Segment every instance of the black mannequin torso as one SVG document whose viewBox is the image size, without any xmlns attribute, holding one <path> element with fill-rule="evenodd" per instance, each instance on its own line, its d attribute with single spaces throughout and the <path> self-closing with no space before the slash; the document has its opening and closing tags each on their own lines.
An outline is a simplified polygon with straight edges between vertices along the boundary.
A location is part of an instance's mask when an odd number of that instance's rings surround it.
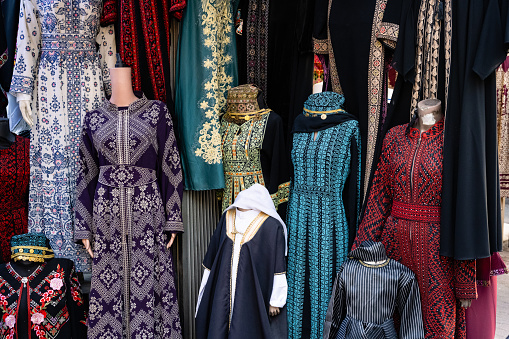
<svg viewBox="0 0 509 339">
<path fill-rule="evenodd" d="M 6 149 L 10 147 L 15 142 L 16 138 L 15 134 L 13 134 L 10 130 L 9 124 L 9 120 L 6 118 L 0 118 L 0 149 Z"/>
<path fill-rule="evenodd" d="M 29 321 L 28 317 L 27 296 L 26 286 L 23 286 L 23 290 L 21 295 L 21 299 L 19 303 L 19 307 L 17 321 L 17 339 L 28 339 L 29 337 L 28 325 Z M 22 277 L 28 277 L 42 264 L 30 261 L 20 260 L 15 262 L 11 260 L 11 265 L 14 270 Z"/>
</svg>

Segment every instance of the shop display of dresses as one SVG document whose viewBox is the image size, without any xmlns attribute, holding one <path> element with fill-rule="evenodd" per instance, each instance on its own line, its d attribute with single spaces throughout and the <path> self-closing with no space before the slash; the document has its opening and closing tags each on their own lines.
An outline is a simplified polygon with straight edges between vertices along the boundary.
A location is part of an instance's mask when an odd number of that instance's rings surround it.
<svg viewBox="0 0 509 339">
<path fill-rule="evenodd" d="M 343 263 L 335 281 L 327 313 L 324 329 L 324 339 L 360 339 L 364 338 L 375 339 L 395 338 L 408 339 L 417 339 L 424 338 L 424 334 L 418 284 L 413 272 L 403 265 L 387 257 L 383 243 L 367 241 L 348 254 L 348 260 Z M 399 332 L 395 328 L 393 316 L 396 310 L 400 316 Z"/>
<path fill-rule="evenodd" d="M 498 172 L 495 69 L 506 59 L 509 40 L 509 2 L 504 0 L 438 0 L 428 1 L 415 0 L 406 2 L 412 6 L 409 11 L 403 12 L 398 36 L 406 38 L 398 40 L 393 62 L 399 74 L 391 101 L 394 111 L 407 112 L 410 116 L 421 99 L 436 98 L 442 101 L 447 122 L 444 131 L 442 203 L 441 210 L 441 235 L 440 254 L 460 260 L 485 258 L 502 249 L 502 237 L 500 196 Z"/>
<path fill-rule="evenodd" d="M 234 23 L 234 16 L 239 0 L 200 0 L 188 2 L 182 21 L 176 70 L 176 83 L 175 106 L 179 142 L 182 148 L 181 153 L 185 188 L 189 190 L 207 190 L 224 188 L 224 180 L 221 149 L 220 123 L 219 118 L 221 111 L 226 105 L 226 93 L 232 87 L 237 86 L 237 59 Z"/>
<path fill-rule="evenodd" d="M 74 339 L 87 338 L 86 317 L 85 305 L 81 293 L 79 281 L 73 264 L 71 260 L 60 258 L 55 258 L 48 240 L 42 233 L 31 233 L 18 236 L 14 236 L 11 241 L 13 261 L 0 265 L 0 316 L 2 320 L 0 324 L 0 337 L 5 338 Z"/>
<path fill-rule="evenodd" d="M 71 2 L 62 0 L 22 0 L 17 42 L 17 56 L 10 91 L 17 99 L 30 101 L 34 119 L 34 124 L 31 135 L 29 213 L 29 230 L 46 234 L 57 257 L 65 257 L 73 260 L 78 271 L 90 271 L 91 260 L 82 246 L 76 246 L 73 241 L 74 211 L 76 180 L 79 168 L 79 157 L 78 152 L 83 118 L 86 112 L 95 108 L 103 101 L 105 89 L 109 86 L 109 68 L 114 66 L 115 60 L 114 32 L 112 27 L 99 28 L 99 21 L 101 10 L 101 1 L 89 0 Z"/>
<path fill-rule="evenodd" d="M 203 263 L 205 269 L 197 305 L 196 322 L 197 338 L 213 338 L 282 339 L 286 338 L 286 333 L 277 332 L 273 326 L 277 318 L 284 321 L 284 332 L 286 332 L 286 321 L 284 312 L 269 319 L 269 305 L 280 308 L 285 306 L 287 294 L 285 251 L 286 247 L 286 237 L 285 224 L 278 215 L 268 191 L 262 185 L 256 184 L 241 192 L 235 201 L 223 215 L 210 241 Z"/>
<path fill-rule="evenodd" d="M 118 48 L 122 61 L 132 69 L 132 78 L 133 90 L 143 92 L 147 98 L 164 102 L 172 109 L 173 103 L 170 80 L 171 34 L 170 28 L 172 18 L 181 19 L 183 10 L 186 5 L 186 0 L 144 0 L 140 1 L 130 0 L 104 0 L 101 21 L 101 26 L 115 25 L 118 38 Z M 176 44 L 177 40 L 172 42 Z"/>
<path fill-rule="evenodd" d="M 89 338 L 127 338 L 142 337 L 165 338 L 181 338 L 181 331 L 172 257 L 170 249 L 165 248 L 168 241 L 166 234 L 183 232 L 181 209 L 183 191 L 181 166 L 171 118 L 167 107 L 162 102 L 148 100 L 144 95 L 124 109 L 119 108 L 106 100 L 98 109 L 88 113 L 85 118 L 80 151 L 81 165 L 77 191 L 75 240 L 89 239 L 93 242 L 94 258 L 90 295 Z"/>
<path fill-rule="evenodd" d="M 294 170 L 294 177 L 291 185 L 287 219 L 289 239 L 288 264 L 288 338 L 321 338 L 327 306 L 335 277 L 345 259 L 355 235 L 360 207 L 360 161 L 360 138 L 357 120 L 342 109 L 343 96 L 331 91 L 310 95 L 304 106 L 304 113 L 295 119 L 293 140 L 292 159 Z"/>
<path fill-rule="evenodd" d="M 0 249 L 1 253 L 0 262 L 4 263 L 10 261 L 10 240 L 13 235 L 21 234 L 27 232 L 28 216 L 27 204 L 28 200 L 28 191 L 30 167 L 29 164 L 29 154 L 30 140 L 16 135 L 16 141 L 8 149 L 0 149 Z"/>
<path fill-rule="evenodd" d="M 420 290 L 425 336 L 427 338 L 466 338 L 465 309 L 459 306 L 457 299 L 476 299 L 475 260 L 459 261 L 440 255 L 440 241 L 441 233 L 440 212 L 442 200 L 442 157 L 444 130 L 444 119 L 439 121 L 427 131 L 422 133 L 414 127 L 415 117 L 410 124 L 395 127 L 389 131 L 384 141 L 381 157 L 375 173 L 372 189 L 368 198 L 365 212 L 354 244 L 354 248 L 367 240 L 382 241 L 385 246 L 388 257 L 400 262 L 412 270 L 416 275 Z"/>
<path fill-rule="evenodd" d="M 242 85 L 228 90 L 226 114 L 222 118 L 220 131 L 225 183 L 222 206 L 223 211 L 232 204 L 239 193 L 257 182 L 266 187 L 271 194 L 275 206 L 288 201 L 289 187 L 289 177 L 286 164 L 284 134 L 281 118 L 275 113 L 264 106 L 263 95 L 257 87 L 250 85 Z"/>
</svg>

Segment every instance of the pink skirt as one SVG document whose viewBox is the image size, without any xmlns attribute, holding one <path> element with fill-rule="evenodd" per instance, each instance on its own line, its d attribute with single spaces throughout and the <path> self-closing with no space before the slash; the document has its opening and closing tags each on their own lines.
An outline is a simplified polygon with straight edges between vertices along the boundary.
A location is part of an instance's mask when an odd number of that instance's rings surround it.
<svg viewBox="0 0 509 339">
<path fill-rule="evenodd" d="M 506 274 L 508 271 L 499 254 L 495 253 L 490 258 L 480 259 L 477 260 L 477 285 L 478 299 L 472 301 L 472 305 L 466 311 L 466 317 L 467 339 L 493 339 L 495 335 L 496 325 L 497 288 L 497 275 Z"/>
</svg>

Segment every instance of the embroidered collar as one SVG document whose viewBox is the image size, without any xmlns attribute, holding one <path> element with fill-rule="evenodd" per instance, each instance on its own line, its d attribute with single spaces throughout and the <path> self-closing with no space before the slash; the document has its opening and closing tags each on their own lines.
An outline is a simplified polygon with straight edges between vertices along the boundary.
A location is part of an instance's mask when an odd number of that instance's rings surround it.
<svg viewBox="0 0 509 339">
<path fill-rule="evenodd" d="M 38 266 L 36 270 L 31 273 L 28 277 L 24 277 L 15 271 L 10 262 L 6 264 L 6 267 L 8 271 L 17 281 L 22 283 L 31 282 L 38 275 L 42 272 L 46 265 L 46 262 L 44 262 L 40 265 Z"/>
<path fill-rule="evenodd" d="M 148 100 L 145 95 L 145 94 L 141 92 L 135 91 L 134 94 L 139 98 L 127 106 L 127 111 L 129 112 L 136 111 L 142 107 L 142 106 L 148 102 Z M 104 99 L 103 106 L 106 110 L 111 111 L 119 111 L 119 107 L 116 105 L 112 103 L 107 99 Z"/>
<path fill-rule="evenodd" d="M 414 116 L 411 121 L 407 126 L 406 133 L 409 137 L 415 138 L 419 138 L 420 135 L 422 138 L 426 138 L 433 137 L 442 133 L 444 129 L 445 121 L 444 123 L 445 118 L 443 118 L 439 121 L 434 124 L 431 128 L 426 131 L 421 133 L 417 128 L 413 127 L 417 119 L 417 115 L 414 115 Z"/>
</svg>

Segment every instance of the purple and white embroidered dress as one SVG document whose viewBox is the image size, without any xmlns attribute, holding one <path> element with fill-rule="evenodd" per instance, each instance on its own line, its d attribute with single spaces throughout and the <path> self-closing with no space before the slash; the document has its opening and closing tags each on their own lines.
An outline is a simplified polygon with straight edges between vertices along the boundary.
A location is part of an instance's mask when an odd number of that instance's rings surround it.
<svg viewBox="0 0 509 339">
<path fill-rule="evenodd" d="M 91 259 L 81 245 L 77 247 L 73 241 L 74 206 L 76 183 L 79 161 L 78 153 L 82 124 L 85 113 L 98 107 L 103 102 L 105 90 L 110 90 L 109 69 L 115 65 L 115 38 L 113 26 L 99 27 L 102 0 L 21 0 L 17 42 L 16 61 L 10 91 L 18 100 L 28 100 L 31 104 L 34 121 L 31 137 L 30 158 L 30 180 L 28 226 L 29 231 L 44 233 L 50 241 L 56 256 L 72 259 L 78 271 L 90 272 Z"/>
<path fill-rule="evenodd" d="M 124 110 L 106 101 L 96 110 L 87 114 L 84 121 L 80 151 L 81 167 L 78 179 L 77 194 L 75 240 L 88 239 L 93 241 L 94 256 L 92 270 L 88 338 L 181 338 L 181 330 L 171 251 L 166 249 L 167 237 L 164 233 L 183 232 L 181 206 L 183 189 L 180 159 L 170 115 L 165 103 L 148 100 L 143 96 Z"/>
</svg>

